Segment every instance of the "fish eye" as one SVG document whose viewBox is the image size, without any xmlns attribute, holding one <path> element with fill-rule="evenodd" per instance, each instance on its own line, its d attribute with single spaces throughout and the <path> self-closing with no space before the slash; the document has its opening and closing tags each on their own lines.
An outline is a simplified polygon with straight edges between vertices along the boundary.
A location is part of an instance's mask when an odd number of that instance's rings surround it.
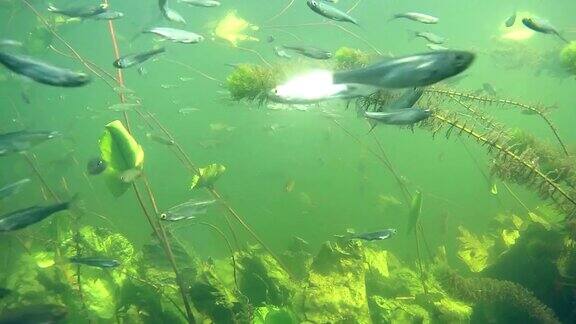
<svg viewBox="0 0 576 324">
<path fill-rule="evenodd" d="M 162 213 L 161 215 L 160 213 L 160 219 L 161 219 L 165 220 L 167 217 L 166 213 Z"/>
</svg>

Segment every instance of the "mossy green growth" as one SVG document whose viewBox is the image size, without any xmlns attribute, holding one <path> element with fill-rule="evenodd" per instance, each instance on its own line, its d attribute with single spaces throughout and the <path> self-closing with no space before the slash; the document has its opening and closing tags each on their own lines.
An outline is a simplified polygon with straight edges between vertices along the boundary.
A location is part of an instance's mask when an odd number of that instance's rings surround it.
<svg viewBox="0 0 576 324">
<path fill-rule="evenodd" d="M 369 64 L 370 60 L 370 56 L 359 49 L 355 49 L 347 47 L 341 47 L 335 52 L 334 59 L 335 63 L 334 68 L 337 70 L 345 70 L 363 67 Z"/>
<path fill-rule="evenodd" d="M 207 166 L 198 170 L 198 174 L 195 174 L 192 178 L 191 189 L 204 188 L 212 188 L 214 184 L 219 178 L 226 170 L 225 166 L 218 164 L 211 164 Z"/>
<path fill-rule="evenodd" d="M 265 97 L 265 95 L 275 87 L 284 76 L 284 74 L 280 68 L 260 66 L 253 64 L 241 64 L 227 77 L 225 86 L 234 100 L 243 100 L 241 99 L 253 100 Z"/>
<path fill-rule="evenodd" d="M 576 41 L 572 41 L 563 48 L 560 53 L 560 61 L 561 63 L 567 71 L 573 74 L 576 74 Z"/>
</svg>

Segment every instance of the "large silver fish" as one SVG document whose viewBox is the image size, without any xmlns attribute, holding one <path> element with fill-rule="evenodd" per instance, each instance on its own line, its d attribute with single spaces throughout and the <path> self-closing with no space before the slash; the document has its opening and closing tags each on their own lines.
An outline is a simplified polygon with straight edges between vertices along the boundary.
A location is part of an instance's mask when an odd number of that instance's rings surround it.
<svg viewBox="0 0 576 324">
<path fill-rule="evenodd" d="M 195 33 L 173 28 L 165 27 L 155 27 L 144 31 L 144 33 L 152 33 L 174 42 L 183 43 L 189 44 L 202 42 L 204 39 L 204 37 Z"/>
<path fill-rule="evenodd" d="M 310 9 L 324 17 L 336 21 L 349 22 L 358 25 L 357 20 L 349 15 L 345 12 L 326 3 L 322 1 L 318 0 L 307 0 L 307 4 Z"/>
<path fill-rule="evenodd" d="M 74 18 L 90 18 L 103 13 L 107 11 L 108 5 L 103 3 L 96 6 L 82 6 L 66 8 L 56 8 L 53 4 L 49 4 L 47 10 L 51 12 L 55 13 Z"/>
<path fill-rule="evenodd" d="M 370 85 L 383 88 L 398 88 L 421 87 L 430 85 L 458 74 L 467 69 L 474 60 L 474 54 L 466 51 L 447 50 L 445 51 L 438 51 L 385 60 L 367 67 L 357 69 L 348 71 L 335 72 L 333 78 L 335 84 L 346 84 L 353 83 Z"/>
<path fill-rule="evenodd" d="M 25 55 L 15 54 L 11 54 L 4 52 L 0 52 L 0 63 L 13 72 L 27 77 L 39 83 L 55 86 L 66 87 L 77 87 L 85 85 L 91 80 L 87 74 L 80 72 L 73 71 L 68 69 L 57 67 Z"/>
<path fill-rule="evenodd" d="M 32 132 L 28 131 L 18 131 L 2 134 L 0 134 L 0 156 L 3 156 L 15 153 L 25 152 L 32 147 L 37 145 L 45 141 L 59 137 L 61 134 L 55 131 L 36 131 Z"/>
<path fill-rule="evenodd" d="M 39 222 L 53 214 L 63 210 L 69 209 L 71 205 L 71 202 L 65 202 L 43 207 L 35 206 L 15 211 L 5 215 L 0 218 L 0 232 L 8 232 L 24 228 L 35 223 Z"/>
</svg>

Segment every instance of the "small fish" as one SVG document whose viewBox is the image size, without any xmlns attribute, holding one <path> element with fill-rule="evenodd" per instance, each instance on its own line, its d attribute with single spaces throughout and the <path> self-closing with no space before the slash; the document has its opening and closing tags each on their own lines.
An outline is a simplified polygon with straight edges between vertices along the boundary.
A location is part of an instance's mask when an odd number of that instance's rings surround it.
<svg viewBox="0 0 576 324">
<path fill-rule="evenodd" d="M 113 66 L 120 69 L 128 68 L 141 63 L 157 55 L 165 52 L 165 47 L 160 47 L 162 48 L 155 49 L 135 54 L 126 55 L 120 58 L 113 62 Z"/>
<path fill-rule="evenodd" d="M 101 13 L 94 16 L 91 18 L 98 20 L 115 20 L 120 19 L 124 17 L 124 15 L 122 12 L 114 11 L 107 11 L 102 13 Z"/>
<path fill-rule="evenodd" d="M 107 167 L 107 163 L 99 157 L 92 158 L 94 159 L 89 160 L 86 166 L 86 170 L 88 174 L 92 175 L 96 175 L 100 174 L 104 171 L 105 171 Z"/>
<path fill-rule="evenodd" d="M 192 6 L 203 7 L 217 7 L 221 5 L 220 1 L 212 0 L 178 0 L 178 2 L 187 4 Z"/>
<path fill-rule="evenodd" d="M 146 133 L 146 137 L 149 139 L 164 145 L 168 145 L 168 146 L 176 144 L 174 143 L 176 142 L 172 139 L 158 134 L 150 133 Z"/>
<path fill-rule="evenodd" d="M 491 96 L 496 96 L 497 94 L 497 93 L 494 87 L 489 83 L 483 83 L 482 88 L 483 90 Z"/>
<path fill-rule="evenodd" d="M 390 112 L 364 112 L 364 116 L 369 119 L 381 123 L 391 125 L 411 125 L 418 122 L 423 120 L 431 116 L 431 111 L 427 109 L 413 108 L 408 108 L 404 109 Z"/>
<path fill-rule="evenodd" d="M 423 38 L 427 40 L 431 43 L 436 44 L 443 44 L 445 41 L 446 40 L 442 37 L 430 32 L 415 32 L 415 36 Z"/>
<path fill-rule="evenodd" d="M 217 131 L 215 132 L 222 131 L 227 131 L 229 132 L 234 130 L 236 128 L 223 123 L 211 123 L 209 126 L 212 131 Z"/>
<path fill-rule="evenodd" d="M 29 178 L 25 178 L 10 184 L 4 186 L 4 187 L 0 188 L 0 200 L 1 200 L 16 194 L 20 192 L 23 186 L 30 182 L 31 181 Z"/>
<path fill-rule="evenodd" d="M 290 59 L 293 57 L 290 55 L 283 49 L 279 46 L 275 46 L 273 49 L 276 55 L 277 56 L 283 58 Z"/>
<path fill-rule="evenodd" d="M 129 111 L 141 105 L 142 104 L 136 103 L 117 103 L 107 107 L 108 110 L 116 112 L 120 112 Z"/>
<path fill-rule="evenodd" d="M 405 91 L 400 98 L 393 102 L 384 109 L 390 111 L 405 109 L 413 107 L 423 94 L 423 89 L 419 88 L 414 88 Z"/>
<path fill-rule="evenodd" d="M 0 52 L 0 63 L 13 72 L 22 75 L 40 83 L 53 86 L 66 87 L 77 87 L 86 85 L 91 79 L 87 74 L 73 71 L 68 69 L 57 67 L 28 56 L 13 54 L 9 54 L 4 52 Z"/>
<path fill-rule="evenodd" d="M 442 45 L 429 43 L 430 44 L 426 44 L 426 45 L 430 50 L 435 51 L 444 51 L 449 50 L 449 48 L 445 46 Z"/>
<path fill-rule="evenodd" d="M 332 53 L 319 48 L 314 47 L 294 46 L 288 46 L 284 45 L 283 48 L 291 50 L 296 52 L 304 56 L 311 58 L 320 60 L 324 60 L 332 58 Z"/>
<path fill-rule="evenodd" d="M 397 233 L 397 230 L 392 228 L 388 228 L 390 229 L 385 229 L 380 231 L 364 233 L 356 234 L 352 234 L 348 236 L 344 236 L 343 238 L 350 240 L 354 239 L 358 239 L 368 241 L 383 240 L 387 239 L 391 237 Z M 338 236 L 341 237 L 343 236 Z"/>
<path fill-rule="evenodd" d="M 271 43 L 275 41 L 275 37 L 271 35 L 269 36 L 268 36 L 266 40 L 268 42 L 266 43 Z"/>
<path fill-rule="evenodd" d="M 409 12 L 405 13 L 395 14 L 390 20 L 401 18 L 409 19 L 410 20 L 420 22 L 426 24 L 435 24 L 439 22 L 439 18 L 429 15 L 421 13 L 413 12 Z"/>
<path fill-rule="evenodd" d="M 33 147 L 43 142 L 60 137 L 61 133 L 54 131 L 19 131 L 15 132 L 0 134 L 0 156 L 3 156 L 14 153 L 19 153 L 24 152 Z"/>
<path fill-rule="evenodd" d="M 324 17 L 335 21 L 348 22 L 358 25 L 357 20 L 345 12 L 339 9 L 329 5 L 324 2 L 316 0 L 307 0 L 307 4 L 310 9 L 320 15 Z"/>
<path fill-rule="evenodd" d="M 140 169 L 130 169 L 120 173 L 119 178 L 123 183 L 131 183 L 133 182 L 142 175 L 142 170 Z"/>
<path fill-rule="evenodd" d="M 59 203 L 43 207 L 35 206 L 15 211 L 5 215 L 0 218 L 0 232 L 8 232 L 24 228 L 35 223 L 39 222 L 53 214 L 70 208 L 72 203 L 70 200 L 69 202 Z"/>
<path fill-rule="evenodd" d="M 33 304 L 31 305 L 22 306 L 10 309 L 5 309 L 0 316 L 0 323 L 5 324 L 34 324 L 38 323 L 47 324 L 54 324 L 59 322 L 66 318 L 68 311 L 66 307 L 60 305 L 50 304 Z"/>
<path fill-rule="evenodd" d="M 51 12 L 59 14 L 73 18 L 90 18 L 99 14 L 106 12 L 108 8 L 108 4 L 103 3 L 96 6 L 82 7 L 75 7 L 65 8 L 61 9 L 56 7 L 52 4 L 49 4 L 47 10 Z"/>
<path fill-rule="evenodd" d="M 295 186 L 295 181 L 293 179 L 289 179 L 291 180 L 288 180 L 284 187 L 285 191 L 285 192 L 289 193 L 292 192 Z"/>
<path fill-rule="evenodd" d="M 29 104 L 31 103 L 31 101 L 27 93 L 23 91 L 19 94 L 21 94 L 21 98 L 24 103 Z"/>
<path fill-rule="evenodd" d="M 537 32 L 546 34 L 550 34 L 558 36 L 562 40 L 567 43 L 570 42 L 562 36 L 560 34 L 557 29 L 546 20 L 540 18 L 534 17 L 529 18 L 527 17 L 522 19 L 522 23 L 528 28 Z"/>
<path fill-rule="evenodd" d="M 141 66 L 138 69 L 138 71 L 139 75 L 144 76 L 146 76 L 148 73 L 147 69 L 145 67 Z"/>
<path fill-rule="evenodd" d="M 180 23 L 184 24 L 185 26 L 187 24 L 185 19 L 176 11 L 166 6 L 165 6 L 162 11 L 163 14 L 166 19 L 173 22 Z"/>
<path fill-rule="evenodd" d="M 182 220 L 195 219 L 197 215 L 206 214 L 208 207 L 214 204 L 217 200 L 194 200 L 194 199 L 172 207 L 164 212 L 160 214 L 160 219 L 168 221 L 177 221 Z"/>
<path fill-rule="evenodd" d="M 179 77 L 178 79 L 183 82 L 186 82 L 191 81 L 196 79 L 192 77 Z"/>
<path fill-rule="evenodd" d="M 126 87 L 122 86 L 117 86 L 113 88 L 113 92 L 114 91 L 119 94 L 128 95 L 134 95 L 135 93 L 135 91 Z"/>
<path fill-rule="evenodd" d="M 396 197 L 388 195 L 379 195 L 378 197 L 378 201 L 382 206 L 386 207 L 393 206 L 398 206 L 403 204 L 396 198 Z"/>
<path fill-rule="evenodd" d="M 173 28 L 165 27 L 155 27 L 144 31 L 144 33 L 150 33 L 155 34 L 168 40 L 179 43 L 191 44 L 198 43 L 204 41 L 204 37 L 195 33 Z"/>
<path fill-rule="evenodd" d="M 333 73 L 333 82 L 336 84 L 362 84 L 385 88 L 398 88 L 421 87 L 430 85 L 456 75 L 467 69 L 473 63 L 475 56 L 473 53 L 465 51 L 448 50 L 446 51 L 436 51 L 391 59 L 387 59 L 366 67 L 348 71 L 341 71 Z"/>
<path fill-rule="evenodd" d="M 199 111 L 199 109 L 198 108 L 194 108 L 190 107 L 191 108 L 182 108 L 178 110 L 178 114 L 179 113 L 183 115 L 187 115 L 193 112 Z"/>
<path fill-rule="evenodd" d="M 117 260 L 108 258 L 90 257 L 73 257 L 69 258 L 69 262 L 79 264 L 95 267 L 104 268 L 113 268 L 119 266 L 121 263 Z"/>
<path fill-rule="evenodd" d="M 506 27 L 510 27 L 513 26 L 516 20 L 517 13 L 515 11 L 511 16 L 506 19 L 505 24 Z"/>
</svg>

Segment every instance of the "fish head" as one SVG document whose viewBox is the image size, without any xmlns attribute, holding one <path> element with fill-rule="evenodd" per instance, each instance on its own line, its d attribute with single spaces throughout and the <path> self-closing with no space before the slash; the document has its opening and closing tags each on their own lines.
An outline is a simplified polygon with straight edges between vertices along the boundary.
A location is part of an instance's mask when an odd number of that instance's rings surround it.
<svg viewBox="0 0 576 324">
<path fill-rule="evenodd" d="M 47 133 L 46 136 L 47 139 L 53 139 L 59 137 L 63 136 L 61 135 L 63 134 L 57 131 L 51 131 Z"/>
<path fill-rule="evenodd" d="M 313 10 L 318 10 L 319 4 L 319 0 L 307 0 L 307 5 Z"/>
<path fill-rule="evenodd" d="M 465 51 L 452 51 L 452 52 L 448 59 L 450 63 L 454 70 L 454 75 L 458 74 L 462 72 L 468 68 L 473 62 L 475 58 L 475 54 L 471 52 Z"/>
<path fill-rule="evenodd" d="M 166 220 L 167 218 L 167 213 L 163 212 L 165 213 L 161 213 L 160 215 L 160 219 L 162 220 Z"/>
</svg>

